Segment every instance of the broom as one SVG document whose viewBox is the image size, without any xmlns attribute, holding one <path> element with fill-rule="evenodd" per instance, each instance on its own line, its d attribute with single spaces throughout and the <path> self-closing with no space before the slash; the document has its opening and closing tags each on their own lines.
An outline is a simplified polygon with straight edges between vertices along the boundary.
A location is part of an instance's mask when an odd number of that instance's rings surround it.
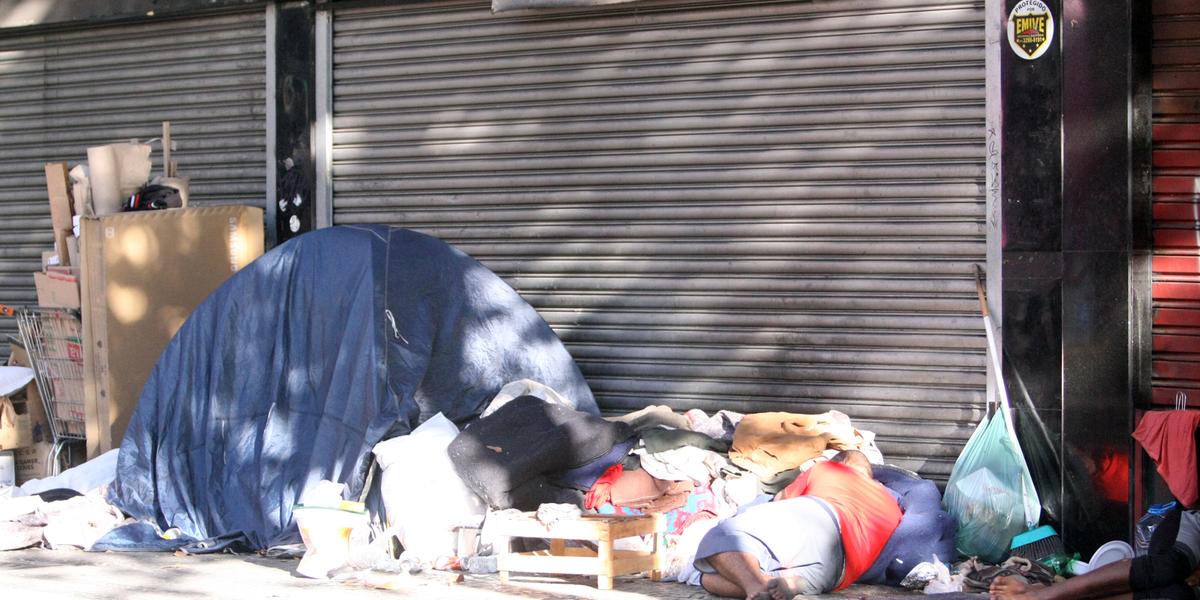
<svg viewBox="0 0 1200 600">
<path fill-rule="evenodd" d="M 1010 549 L 1011 555 L 1038 561 L 1064 553 L 1065 549 L 1062 540 L 1053 527 L 1046 525 L 1017 535 L 1011 540 Z M 983 273 L 981 267 L 975 264 L 975 282 L 986 334 L 988 354 L 992 365 L 996 384 L 1003 408 L 1001 412 L 1008 423 L 1011 432 L 1016 430 L 1012 423 L 1011 410 L 1007 391 L 1003 378 L 1002 367 L 996 345 L 983 285 Z"/>
</svg>

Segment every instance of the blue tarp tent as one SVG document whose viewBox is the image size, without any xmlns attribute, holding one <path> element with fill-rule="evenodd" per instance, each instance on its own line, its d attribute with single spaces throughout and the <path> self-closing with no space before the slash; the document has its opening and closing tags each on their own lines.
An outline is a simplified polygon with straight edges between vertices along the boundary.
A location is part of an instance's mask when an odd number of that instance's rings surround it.
<svg viewBox="0 0 1200 600">
<path fill-rule="evenodd" d="M 299 541 L 291 510 L 308 488 L 323 478 L 346 484 L 351 498 L 362 490 L 374 443 L 409 431 L 439 411 L 460 425 L 476 417 L 504 383 L 526 377 L 550 385 L 586 412 L 597 413 L 593 395 L 565 347 L 541 317 L 502 280 L 469 256 L 434 238 L 408 230 L 378 226 L 333 227 L 304 235 L 276 248 L 229 279 L 194 311 L 161 356 L 146 384 L 121 446 L 116 478 L 108 498 L 126 513 L 164 528 L 177 527 L 191 540 L 217 538 L 259 548 Z M 154 546 L 121 539 L 120 529 L 109 538 L 114 547 Z"/>
</svg>

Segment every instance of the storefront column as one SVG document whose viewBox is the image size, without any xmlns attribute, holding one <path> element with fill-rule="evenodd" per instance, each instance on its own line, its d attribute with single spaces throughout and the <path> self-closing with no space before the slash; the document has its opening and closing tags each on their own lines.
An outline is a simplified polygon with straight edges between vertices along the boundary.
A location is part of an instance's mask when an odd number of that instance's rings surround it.
<svg viewBox="0 0 1200 600">
<path fill-rule="evenodd" d="M 1006 382 L 1014 403 L 1022 403 L 1021 383 L 1037 410 L 1025 414 L 1018 427 L 1036 427 L 1035 416 L 1045 424 L 1062 464 L 1058 482 L 1043 483 L 1042 494 L 1059 499 L 1051 513 L 1068 545 L 1086 553 L 1105 541 L 1129 536 L 1129 479 L 1132 391 L 1131 368 L 1136 352 L 1131 340 L 1131 255 L 1130 0 L 1005 0 L 1005 19 L 1023 19 L 1015 34 L 1001 39 L 1000 81 L 1001 129 L 1001 269 Z M 1036 35 L 1021 35 L 1039 23 L 1048 8 L 1053 37 L 1039 48 Z"/>
</svg>

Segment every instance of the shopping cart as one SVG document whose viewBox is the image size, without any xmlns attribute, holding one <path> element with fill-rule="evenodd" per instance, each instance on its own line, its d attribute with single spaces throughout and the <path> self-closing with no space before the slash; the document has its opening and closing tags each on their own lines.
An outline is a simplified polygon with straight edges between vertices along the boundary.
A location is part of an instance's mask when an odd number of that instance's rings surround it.
<svg viewBox="0 0 1200 600">
<path fill-rule="evenodd" d="M 64 449 L 70 452 L 84 452 L 83 443 L 86 439 L 82 327 L 79 310 L 42 307 L 24 307 L 15 311 L 18 329 L 34 370 L 38 390 L 42 398 L 53 439 L 52 449 L 47 458 L 47 475 L 55 475 L 59 472 Z"/>
</svg>

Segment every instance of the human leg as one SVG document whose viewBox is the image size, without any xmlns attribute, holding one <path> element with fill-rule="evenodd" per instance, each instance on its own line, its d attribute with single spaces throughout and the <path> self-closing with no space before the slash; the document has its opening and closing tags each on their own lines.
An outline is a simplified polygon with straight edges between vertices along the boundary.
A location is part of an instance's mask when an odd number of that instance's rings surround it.
<svg viewBox="0 0 1200 600">
<path fill-rule="evenodd" d="M 799 545 L 803 533 L 790 518 L 792 513 L 779 503 L 771 502 L 751 507 L 719 523 L 705 534 L 698 545 L 693 565 L 702 574 L 701 585 L 712 593 L 728 597 L 752 597 L 765 589 L 767 573 L 779 570 L 782 566 L 776 558 L 773 546 Z"/>
<path fill-rule="evenodd" d="M 804 533 L 801 544 L 792 546 L 788 555 L 778 557 L 784 567 L 771 574 L 775 575 L 768 584 L 768 595 L 775 600 L 789 600 L 798 595 L 816 595 L 831 591 L 838 587 L 843 577 L 844 567 L 844 556 L 838 520 L 831 506 L 819 498 L 807 496 L 778 501 L 789 505 L 793 520 L 804 525 Z"/>
<path fill-rule="evenodd" d="M 1130 577 L 1130 561 L 1123 560 L 1054 585 L 1043 587 L 1034 587 L 1025 582 L 1013 577 L 997 577 L 990 586 L 989 595 L 992 600 L 1080 600 L 1090 598 L 1131 598 Z"/>
<path fill-rule="evenodd" d="M 769 579 L 762 571 L 756 557 L 752 554 L 741 552 L 723 552 L 706 557 L 709 564 L 716 572 L 702 574 L 701 583 L 705 590 L 713 594 L 728 597 L 743 597 L 750 600 L 760 597 L 760 593 L 765 591 Z"/>
</svg>

